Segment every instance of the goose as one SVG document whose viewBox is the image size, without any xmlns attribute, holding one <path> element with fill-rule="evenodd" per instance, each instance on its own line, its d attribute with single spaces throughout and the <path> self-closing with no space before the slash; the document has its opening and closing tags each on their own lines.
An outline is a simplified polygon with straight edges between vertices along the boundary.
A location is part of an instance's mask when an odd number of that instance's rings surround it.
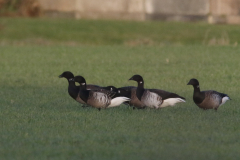
<svg viewBox="0 0 240 160">
<path fill-rule="evenodd" d="M 136 93 L 136 91 L 137 87 L 133 86 L 124 86 L 126 87 L 122 87 L 118 88 L 118 93 L 119 91 L 121 95 L 124 95 L 129 98 L 132 99 L 132 95 L 135 95 Z M 126 103 L 130 104 L 131 101 L 127 102 Z"/>
<path fill-rule="evenodd" d="M 130 99 L 131 99 L 131 93 L 131 89 L 127 87 L 121 87 L 116 89 L 118 90 L 116 91 L 119 97 L 120 96 L 126 97 Z M 130 106 L 131 106 L 135 109 L 136 108 L 132 105 L 130 103 L 131 100 L 129 101 L 127 101 L 122 104 L 124 104 Z"/>
<path fill-rule="evenodd" d="M 217 112 L 218 107 L 222 105 L 228 100 L 230 100 L 230 97 L 226 94 L 215 91 L 214 90 L 200 91 L 199 82 L 197 79 L 193 78 L 188 82 L 187 86 L 188 85 L 192 85 L 194 89 L 193 98 L 194 102 L 199 108 L 206 109 L 215 109 Z"/>
<path fill-rule="evenodd" d="M 106 90 L 110 91 L 115 92 L 115 96 L 114 94 L 111 98 L 115 100 L 113 101 L 112 101 L 111 105 L 116 106 L 120 105 L 121 103 L 122 102 L 117 100 L 120 99 L 116 97 L 126 97 L 130 99 L 132 97 L 128 94 L 130 93 L 124 89 L 113 87 L 115 86 L 108 86 L 106 87 L 102 87 L 101 86 L 100 91 Z M 130 101 L 126 101 L 122 103 L 126 104 L 130 104 L 128 102 Z M 117 99 L 114 99 L 115 98 Z"/>
<path fill-rule="evenodd" d="M 74 81 L 79 83 L 80 84 L 79 97 L 87 104 L 93 107 L 98 109 L 100 112 L 101 108 L 107 108 L 119 106 L 121 104 L 126 101 L 129 101 L 130 99 L 126 97 L 114 97 L 116 93 L 116 92 L 101 89 L 97 90 L 87 90 L 86 87 L 86 81 L 84 77 L 80 76 L 76 76 L 74 79 Z"/>
<path fill-rule="evenodd" d="M 138 84 L 137 88 L 130 87 L 131 89 L 131 98 L 130 105 L 132 105 L 138 108 L 143 108 L 147 107 L 152 108 L 156 108 L 156 109 L 165 107 L 169 106 L 173 106 L 177 103 L 184 102 L 186 102 L 184 97 L 182 97 L 174 93 L 168 92 L 163 90 L 155 89 L 144 89 L 144 81 L 141 75 L 134 75 L 128 80 L 132 80 L 137 82 Z"/>
<path fill-rule="evenodd" d="M 102 87 L 98 89 L 103 90 L 107 90 L 115 92 L 117 92 L 117 88 L 113 86 L 108 86 L 106 87 Z"/>
<path fill-rule="evenodd" d="M 115 91 L 117 92 L 117 96 L 121 96 L 126 97 L 130 99 L 131 99 L 131 89 L 127 88 L 126 90 L 125 87 L 120 87 L 122 88 L 117 88 Z M 129 103 L 129 101 L 125 102 L 128 103 Z"/>
<path fill-rule="evenodd" d="M 74 77 L 73 73 L 69 71 L 67 71 L 63 72 L 60 76 L 59 74 L 59 78 L 65 78 L 67 79 L 69 84 L 68 88 L 68 92 L 71 97 L 75 100 L 82 104 L 86 104 L 78 95 L 80 87 L 81 86 L 76 86 L 75 84 Z M 101 88 L 100 86 L 94 85 L 87 85 L 87 88 L 88 90 Z M 84 108 L 84 105 L 83 106 Z"/>
<path fill-rule="evenodd" d="M 144 106 L 141 106 L 141 104 L 137 105 L 136 103 L 140 103 L 141 102 L 137 99 L 136 95 L 136 91 L 137 87 L 133 86 L 124 86 L 126 87 L 122 87 L 118 88 L 119 91 L 121 95 L 122 95 L 131 99 L 130 101 L 124 102 L 124 104 L 129 105 L 133 107 L 133 109 L 135 109 L 134 105 L 137 106 L 139 106 L 138 109 L 145 108 Z"/>
<path fill-rule="evenodd" d="M 59 78 L 65 78 L 67 79 L 69 84 L 68 87 L 68 92 L 71 97 L 75 100 L 82 104 L 86 104 L 85 102 L 78 98 L 78 94 L 80 87 L 81 86 L 76 86 L 75 84 L 74 77 L 73 73 L 69 71 L 67 71 L 63 72 L 60 76 L 59 74 Z"/>
</svg>

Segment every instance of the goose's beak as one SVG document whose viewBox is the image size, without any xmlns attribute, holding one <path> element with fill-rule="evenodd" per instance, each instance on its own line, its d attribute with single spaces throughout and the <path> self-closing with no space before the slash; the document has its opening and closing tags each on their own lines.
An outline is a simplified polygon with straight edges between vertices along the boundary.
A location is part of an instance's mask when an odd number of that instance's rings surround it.
<svg viewBox="0 0 240 160">
<path fill-rule="evenodd" d="M 133 80 L 132 76 L 129 80 Z"/>
<path fill-rule="evenodd" d="M 57 77 L 61 78 L 64 76 L 60 75 Z"/>
</svg>

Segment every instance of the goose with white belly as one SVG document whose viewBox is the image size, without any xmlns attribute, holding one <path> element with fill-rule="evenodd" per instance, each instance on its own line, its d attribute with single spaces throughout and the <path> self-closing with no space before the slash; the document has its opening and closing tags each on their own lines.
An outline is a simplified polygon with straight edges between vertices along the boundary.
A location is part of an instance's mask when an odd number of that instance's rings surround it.
<svg viewBox="0 0 240 160">
<path fill-rule="evenodd" d="M 59 78 L 66 78 L 68 81 L 68 92 L 71 97 L 78 102 L 82 104 L 86 104 L 85 102 L 78 97 L 78 93 L 79 93 L 80 86 L 76 86 L 75 84 L 74 77 L 73 73 L 69 71 L 67 71 L 63 72 L 60 76 L 59 74 Z M 91 85 L 87 85 L 87 90 L 96 89 L 102 88 L 100 86 L 96 85 L 89 84 Z"/>
<path fill-rule="evenodd" d="M 141 75 L 134 75 L 128 80 L 133 80 L 137 82 L 138 84 L 137 88 L 135 88 L 131 87 L 131 98 L 130 105 L 132 105 L 138 108 L 143 108 L 147 107 L 152 108 L 156 108 L 156 109 L 165 107 L 169 106 L 173 106 L 177 103 L 184 102 L 186 102 L 184 97 L 182 97 L 174 93 L 168 92 L 163 90 L 155 89 L 145 89 L 144 86 L 144 81 Z"/>
<path fill-rule="evenodd" d="M 215 91 L 214 90 L 200 91 L 199 81 L 196 79 L 194 78 L 190 80 L 187 85 L 192 85 L 194 89 L 193 98 L 193 99 L 195 103 L 199 108 L 206 109 L 213 109 L 217 110 L 219 106 L 223 105 L 227 100 L 230 100 L 230 97 L 226 94 Z"/>
<path fill-rule="evenodd" d="M 99 89 L 100 90 L 87 90 L 86 87 L 86 81 L 84 77 L 80 76 L 77 76 L 73 79 L 80 84 L 79 97 L 87 104 L 99 110 L 101 110 L 101 108 L 107 108 L 114 107 L 118 106 L 124 102 L 131 100 L 129 98 L 120 96 L 121 97 L 114 97 L 116 93 L 112 91 Z"/>
</svg>

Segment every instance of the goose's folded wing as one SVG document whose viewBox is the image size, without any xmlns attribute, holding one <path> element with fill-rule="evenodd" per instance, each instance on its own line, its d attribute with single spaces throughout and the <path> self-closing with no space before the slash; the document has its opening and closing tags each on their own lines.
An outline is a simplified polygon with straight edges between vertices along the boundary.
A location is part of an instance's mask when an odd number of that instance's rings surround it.
<svg viewBox="0 0 240 160">
<path fill-rule="evenodd" d="M 163 100 L 171 98 L 180 98 L 184 100 L 185 100 L 185 98 L 180 96 L 177 94 L 162 90 L 156 89 L 150 89 L 148 90 L 157 94 L 162 97 Z"/>
<path fill-rule="evenodd" d="M 117 93 L 115 92 L 107 90 L 100 89 L 96 90 L 91 90 L 94 92 L 102 93 L 99 95 L 104 94 L 108 97 L 112 99 L 115 95 Z"/>
<path fill-rule="evenodd" d="M 131 89 L 136 89 L 138 87 L 132 86 L 124 86 L 126 87 L 121 87 L 119 88 L 123 89 L 127 91 L 131 91 Z"/>
<path fill-rule="evenodd" d="M 89 84 L 86 86 L 87 91 L 88 90 L 97 90 L 101 88 L 101 86 Z"/>
</svg>

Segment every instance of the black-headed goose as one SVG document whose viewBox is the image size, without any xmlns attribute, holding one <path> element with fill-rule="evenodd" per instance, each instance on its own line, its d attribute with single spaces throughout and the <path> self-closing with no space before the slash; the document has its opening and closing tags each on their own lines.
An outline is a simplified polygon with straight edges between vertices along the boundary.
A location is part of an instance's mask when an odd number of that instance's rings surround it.
<svg viewBox="0 0 240 160">
<path fill-rule="evenodd" d="M 73 79 L 80 84 L 79 97 L 87 104 L 100 110 L 102 108 L 106 108 L 119 106 L 121 104 L 126 101 L 129 101 L 130 99 L 126 97 L 114 97 L 116 93 L 116 92 L 105 90 L 86 90 L 86 85 L 87 85 L 85 80 L 84 77 L 80 76 L 77 76 Z"/>
<path fill-rule="evenodd" d="M 155 89 L 144 89 L 144 81 L 141 75 L 134 75 L 128 80 L 133 80 L 137 82 L 138 83 L 138 87 L 136 89 L 131 87 L 131 98 L 130 105 L 132 105 L 138 108 L 150 107 L 151 108 L 161 108 L 169 106 L 174 106 L 176 103 L 185 102 L 185 98 L 178 95 L 174 93 L 168 92 L 163 90 Z"/>
<path fill-rule="evenodd" d="M 87 104 L 82 100 L 80 99 L 78 95 L 80 87 L 81 86 L 76 86 L 75 84 L 74 77 L 73 73 L 69 71 L 67 71 L 63 72 L 60 76 L 59 74 L 59 78 L 63 78 L 63 77 L 67 79 L 69 84 L 68 87 L 68 92 L 71 97 L 75 100 L 82 104 Z M 101 88 L 102 87 L 95 85 L 90 85 L 92 84 L 88 85 L 87 84 L 87 88 L 88 90 Z"/>
<path fill-rule="evenodd" d="M 195 103 L 199 108 L 206 109 L 213 109 L 217 110 L 219 106 L 223 105 L 227 100 L 230 100 L 230 98 L 227 94 L 216 92 L 218 91 L 210 90 L 204 91 L 200 91 L 199 81 L 198 80 L 193 78 L 193 79 L 190 80 L 187 85 L 192 85 L 194 89 L 193 98 L 193 99 Z"/>
<path fill-rule="evenodd" d="M 68 92 L 71 97 L 77 101 L 82 104 L 85 104 L 85 102 L 79 99 L 78 98 L 78 94 L 80 87 L 81 86 L 76 86 L 75 84 L 74 77 L 73 73 L 69 71 L 67 71 L 63 72 L 60 76 L 59 74 L 59 78 L 63 78 L 63 77 L 67 79 L 69 84 L 68 87 Z"/>
</svg>

